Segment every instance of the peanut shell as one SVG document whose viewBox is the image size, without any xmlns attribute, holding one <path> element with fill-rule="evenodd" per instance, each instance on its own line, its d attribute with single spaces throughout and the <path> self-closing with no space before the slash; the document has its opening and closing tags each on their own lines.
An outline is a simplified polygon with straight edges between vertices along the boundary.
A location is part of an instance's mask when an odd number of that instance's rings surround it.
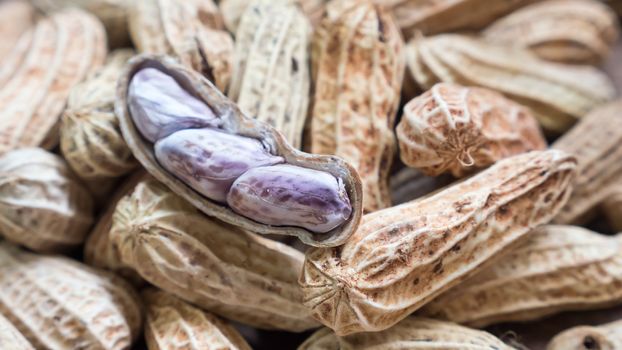
<svg viewBox="0 0 622 350">
<path fill-rule="evenodd" d="M 4 349 L 15 350 L 34 350 L 34 348 L 24 337 L 4 316 L 0 315 L 0 348 Z"/>
<path fill-rule="evenodd" d="M 8 64 L 7 70 L 0 73 L 0 138 L 0 154 L 16 148 L 33 147 L 54 148 L 59 140 L 59 120 L 71 88 L 100 66 L 103 62 L 106 54 L 105 33 L 101 23 L 93 16 L 77 9 L 67 9 L 37 22 L 36 26 L 30 29 L 6 59 L 17 64 Z"/>
<path fill-rule="evenodd" d="M 489 166 L 502 158 L 534 150 L 546 149 L 547 145 L 536 120 L 528 109 L 489 89 L 462 86 L 448 83 L 438 83 L 425 93 L 406 104 L 402 118 L 397 128 L 401 159 L 406 165 L 417 168 L 425 174 L 431 176 L 437 176 L 445 172 L 450 172 L 456 177 L 461 177 L 478 169 Z"/>
<path fill-rule="evenodd" d="M 551 147 L 573 154 L 578 158 L 577 176 L 574 182 L 574 189 L 571 197 L 567 204 L 554 220 L 557 224 L 578 224 L 586 222 L 591 217 L 590 212 L 605 200 L 611 193 L 620 179 L 622 172 L 622 150 L 619 146 L 622 141 L 622 129 L 613 126 L 622 124 L 622 98 L 611 103 L 598 107 L 585 116 L 576 126 L 556 141 Z"/>
<path fill-rule="evenodd" d="M 33 148 L 15 150 L 4 154 L 0 159 L 0 233 L 9 241 L 20 244 L 39 252 L 57 252 L 69 250 L 82 244 L 93 220 L 93 202 L 90 194 L 71 171 L 63 159 L 42 149 Z"/>
<path fill-rule="evenodd" d="M 0 312 L 38 349 L 128 350 L 141 328 L 141 314 L 137 294 L 119 277 L 92 269 L 75 261 L 62 257 L 36 255 L 22 251 L 6 243 L 1 243 L 0 248 Z"/>
<path fill-rule="evenodd" d="M 397 205 L 422 197 L 439 189 L 448 185 L 452 182 L 453 178 L 449 175 L 440 176 L 436 177 L 426 176 L 416 169 L 405 167 L 392 175 L 390 181 L 391 188 L 392 202 Z"/>
<path fill-rule="evenodd" d="M 337 0 L 327 5 L 326 13 L 314 35 L 312 52 L 313 66 L 314 93 L 310 124 L 311 152 L 317 154 L 334 154 L 343 158 L 358 170 L 363 182 L 364 200 L 363 207 L 366 213 L 390 206 L 390 196 L 388 188 L 388 177 L 396 147 L 393 132 L 404 69 L 403 46 L 401 35 L 389 12 L 369 1 Z"/>
<path fill-rule="evenodd" d="M 229 100 L 206 79 L 199 74 L 183 67 L 170 58 L 147 55 L 141 55 L 131 60 L 118 85 L 116 107 L 116 113 L 119 118 L 123 135 L 134 155 L 149 173 L 205 213 L 225 222 L 256 233 L 288 235 L 299 237 L 305 244 L 320 246 L 333 246 L 341 244 L 357 229 L 362 213 L 362 190 L 358 173 L 347 163 L 339 157 L 307 154 L 296 150 L 287 143 L 283 136 L 270 126 L 248 117 L 233 103 Z M 273 155 L 283 157 L 286 163 L 302 167 L 329 173 L 342 182 L 352 207 L 352 213 L 347 221 L 331 231 L 324 233 L 313 232 L 302 228 L 290 226 L 273 226 L 262 224 L 235 212 L 228 206 L 206 198 L 160 166 L 155 157 L 153 145 L 141 136 L 133 122 L 128 107 L 128 85 L 135 73 L 146 67 L 157 69 L 171 76 L 186 90 L 207 104 L 223 122 L 222 128 L 217 130 L 243 137 L 258 139 Z"/>
<path fill-rule="evenodd" d="M 610 193 L 602 205 L 602 210 L 610 226 L 617 232 L 622 232 L 622 184 L 616 184 L 611 186 Z"/>
<path fill-rule="evenodd" d="M 588 350 L 592 349 L 607 350 L 614 350 L 622 348 L 622 320 L 612 322 L 597 326 L 577 326 L 564 331 L 556 335 L 547 346 L 547 350 Z"/>
<path fill-rule="evenodd" d="M 118 248 L 122 263 L 133 268 L 148 282 L 184 300 L 227 318 L 260 328 L 300 331 L 316 327 L 317 323 L 310 318 L 310 311 L 302 305 L 302 294 L 296 282 L 297 277 L 302 268 L 303 255 L 295 249 L 217 221 L 197 211 L 192 205 L 154 180 L 140 183 L 131 195 L 125 197 L 118 203 L 114 216 L 110 239 Z"/>
<path fill-rule="evenodd" d="M 141 292 L 146 305 L 145 336 L 148 350 L 220 350 L 224 349 L 233 350 L 252 350 L 237 330 L 226 322 L 213 315 L 203 311 L 167 293 L 152 289 Z"/>
<path fill-rule="evenodd" d="M 15 46 L 22 35 L 25 32 L 34 25 L 35 15 L 35 8 L 26 0 L 7 0 L 0 3 L 0 35 L 2 39 L 0 42 L 0 60 L 3 60 Z"/>
<path fill-rule="evenodd" d="M 552 150 L 530 152 L 505 159 L 472 177 L 421 199 L 366 215 L 359 229 L 343 246 L 329 249 L 312 249 L 307 252 L 303 271 L 300 280 L 304 295 L 304 303 L 313 310 L 313 316 L 341 336 L 359 332 L 384 330 L 394 325 L 435 297 L 482 269 L 485 263 L 523 237 L 533 228 L 549 221 L 565 203 L 570 193 L 576 160 L 563 152 Z"/>
<path fill-rule="evenodd" d="M 456 34 L 445 34 L 426 38 L 419 36 L 408 43 L 406 50 L 409 70 L 412 79 L 423 89 L 428 89 L 438 82 L 448 82 L 483 87 L 498 91 L 508 97 L 530 108 L 544 129 L 552 133 L 560 133 L 565 131 L 592 109 L 614 97 L 615 90 L 609 78 L 595 67 L 554 63 L 540 59 L 527 49 L 489 43 L 482 39 Z"/>
<path fill-rule="evenodd" d="M 601 235 L 583 228 L 574 226 L 558 226 L 550 225 L 536 229 L 523 244 L 496 261 L 488 268 L 429 303 L 420 311 L 421 315 L 462 323 L 474 327 L 484 327 L 488 325 L 501 322 L 534 320 L 563 311 L 602 308 L 622 302 L 622 244 L 621 237 Z"/>
<path fill-rule="evenodd" d="M 245 11 L 236 35 L 235 61 L 232 82 L 229 88 L 228 95 L 246 114 L 271 125 L 283 134 L 294 148 L 300 149 L 303 129 L 308 111 L 310 81 L 308 49 L 312 29 L 306 17 L 296 5 L 291 3 L 258 1 L 250 4 Z"/>
</svg>

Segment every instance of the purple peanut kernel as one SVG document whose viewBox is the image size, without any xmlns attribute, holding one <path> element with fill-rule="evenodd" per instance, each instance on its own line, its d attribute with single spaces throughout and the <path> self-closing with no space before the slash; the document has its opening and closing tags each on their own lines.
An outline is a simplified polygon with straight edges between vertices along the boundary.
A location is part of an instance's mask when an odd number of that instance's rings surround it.
<svg viewBox="0 0 622 350">
<path fill-rule="evenodd" d="M 226 202 L 226 196 L 234 180 L 251 168 L 278 164 L 284 162 L 283 158 L 269 153 L 258 140 L 246 137 L 233 135 L 207 128 L 181 130 L 155 143 L 155 156 L 161 166 L 198 192 L 208 198 L 222 203 Z"/>
<path fill-rule="evenodd" d="M 272 166 L 261 167 L 250 169 L 234 182 L 227 197 L 227 202 L 230 207 L 239 214 L 265 224 L 281 226 L 295 226 L 302 227 L 314 232 L 325 233 L 344 223 L 350 216 L 352 209 L 346 190 L 342 181 L 329 173 L 291 165 L 281 164 Z"/>
<path fill-rule="evenodd" d="M 145 68 L 135 74 L 130 82 L 128 97 L 129 107 L 133 121 L 137 128 L 144 137 L 153 143 L 182 129 L 211 127 L 216 128 L 222 124 L 222 120 L 217 117 L 207 104 L 191 95 L 186 91 L 170 76 L 154 68 Z"/>
</svg>

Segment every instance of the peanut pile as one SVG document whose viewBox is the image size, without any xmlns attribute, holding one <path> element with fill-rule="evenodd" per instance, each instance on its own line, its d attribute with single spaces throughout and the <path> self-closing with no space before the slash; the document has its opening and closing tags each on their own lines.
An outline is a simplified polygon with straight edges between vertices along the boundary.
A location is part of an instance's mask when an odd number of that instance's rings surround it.
<svg viewBox="0 0 622 350">
<path fill-rule="evenodd" d="M 260 349 L 337 350 L 423 349 L 522 350 L 622 350 L 622 131 L 622 98 L 617 98 L 621 77 L 620 0 L 1 0 L 0 6 L 0 350 L 237 350 Z"/>
</svg>

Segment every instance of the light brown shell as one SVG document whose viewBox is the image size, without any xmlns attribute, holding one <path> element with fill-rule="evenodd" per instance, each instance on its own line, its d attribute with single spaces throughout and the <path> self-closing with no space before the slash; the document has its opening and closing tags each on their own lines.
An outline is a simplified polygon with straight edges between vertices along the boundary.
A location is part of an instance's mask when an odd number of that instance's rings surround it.
<svg viewBox="0 0 622 350">
<path fill-rule="evenodd" d="M 259 1 L 248 6 L 239 26 L 236 37 L 235 62 L 232 81 L 227 96 L 237 103 L 238 107 L 247 114 L 271 125 L 281 132 L 294 148 L 300 149 L 303 130 L 308 110 L 310 79 L 308 50 L 312 28 L 303 13 L 294 4 Z"/>
<path fill-rule="evenodd" d="M 383 330 L 392 326 L 435 297 L 482 269 L 485 263 L 523 237 L 533 228 L 549 221 L 565 203 L 570 193 L 570 184 L 574 176 L 575 159 L 560 151 L 551 150 L 526 153 L 505 159 L 472 177 L 421 199 L 366 215 L 359 229 L 343 246 L 330 249 L 312 249 L 308 251 L 300 281 L 304 295 L 304 303 L 314 310 L 312 315 L 340 335 L 346 335 L 358 332 Z"/>
<path fill-rule="evenodd" d="M 406 49 L 409 72 L 416 83 L 423 89 L 428 89 L 438 82 L 449 82 L 473 86 L 479 86 L 499 91 L 507 97 L 531 108 L 543 128 L 554 133 L 560 133 L 565 131 L 592 109 L 609 100 L 615 95 L 615 90 L 609 78 L 595 67 L 554 63 L 540 59 L 525 48 L 491 44 L 482 39 L 456 34 L 445 34 L 426 38 L 420 36 L 409 42 Z"/>
<path fill-rule="evenodd" d="M 574 183 L 574 189 L 571 197 L 567 204 L 554 220 L 559 224 L 582 223 L 589 219 L 589 212 L 607 198 L 615 187 L 614 184 L 620 182 L 622 173 L 622 149 L 619 145 L 622 141 L 622 129 L 615 126 L 622 124 L 622 98 L 613 102 L 597 108 L 582 118 L 581 122 L 555 142 L 552 147 L 575 155 L 578 159 L 577 176 Z"/>
<path fill-rule="evenodd" d="M 296 282 L 302 267 L 303 255 L 295 249 L 209 218 L 161 184 L 153 180 L 140 183 L 131 195 L 125 197 L 118 204 L 114 216 L 110 239 L 118 248 L 122 262 L 136 270 L 144 279 L 156 286 L 185 300 L 224 317 L 260 328 L 302 331 L 319 325 L 310 316 L 310 310 L 302 305 L 302 294 Z"/>
<path fill-rule="evenodd" d="M 0 315 L 0 349 L 15 350 L 35 350 L 34 348 L 24 337 L 4 316 Z"/>
<path fill-rule="evenodd" d="M 510 12 L 515 9 L 538 0 L 437 0 L 372 0 L 376 3 L 390 8 L 406 38 L 411 38 L 419 31 L 425 34 L 434 34 L 466 29 L 479 29 L 492 22 L 500 16 Z"/>
<path fill-rule="evenodd" d="M 549 350 L 588 350 L 592 349 L 605 350 L 614 350 L 622 348 L 622 320 L 612 322 L 598 326 L 577 326 L 566 330 L 558 334 L 551 340 L 546 349 Z"/>
<path fill-rule="evenodd" d="M 129 19 L 130 34 L 133 42 L 139 52 L 175 56 L 182 64 L 203 74 L 209 79 L 222 91 L 226 91 L 231 76 L 234 47 L 233 40 L 228 33 L 217 28 L 209 27 L 216 24 L 205 15 L 199 0 L 135 0 Z"/>
<path fill-rule="evenodd" d="M 138 335 L 141 325 L 141 312 L 137 295 L 124 281 L 113 275 L 98 271 L 72 260 L 62 257 L 43 256 L 24 252 L 3 242 L 0 246 L 0 312 L 38 349 L 124 350 L 129 348 Z"/>
<path fill-rule="evenodd" d="M 364 350 L 387 349 L 430 350 L 436 349 L 451 350 L 462 350 L 466 349 L 473 350 L 510 350 L 514 348 L 505 344 L 501 340 L 486 332 L 461 326 L 453 323 L 418 317 L 409 317 L 389 329 L 379 332 L 365 333 L 344 337 L 337 337 L 330 329 L 324 328 L 317 331 L 300 346 L 297 350 Z"/>
<path fill-rule="evenodd" d="M 401 159 L 407 165 L 418 169 L 428 176 L 437 176 L 445 172 L 450 172 L 456 177 L 461 177 L 492 164 L 503 158 L 530 151 L 546 149 L 547 145 L 536 120 L 528 109 L 521 105 L 507 99 L 498 93 L 484 88 L 468 87 L 447 83 L 438 83 L 425 93 L 410 101 L 404 108 L 404 113 L 396 131 L 400 148 Z"/>
<path fill-rule="evenodd" d="M 524 244 L 497 260 L 488 268 L 429 303 L 419 313 L 423 315 L 465 324 L 475 327 L 482 327 L 499 322 L 532 320 L 567 310 L 575 310 L 601 308 L 622 302 L 622 237 L 606 236 L 575 226 L 559 226 L 549 225 L 535 230 Z"/>
<path fill-rule="evenodd" d="M 362 189 L 360 179 L 356 170 L 342 159 L 334 156 L 316 155 L 300 152 L 289 145 L 281 134 L 268 125 L 246 116 L 238 107 L 215 88 L 213 84 L 199 74 L 183 67 L 170 58 L 160 56 L 142 55 L 131 60 L 120 80 L 117 88 L 116 113 L 119 118 L 123 135 L 134 155 L 150 174 L 205 213 L 225 222 L 256 233 L 265 234 L 275 234 L 296 236 L 306 244 L 316 246 L 334 246 L 342 244 L 357 228 L 362 215 Z M 173 77 L 181 86 L 206 103 L 224 122 L 223 131 L 258 139 L 267 146 L 272 154 L 282 156 L 287 163 L 330 173 L 343 181 L 352 207 L 352 213 L 347 222 L 326 233 L 315 233 L 299 227 L 275 226 L 261 224 L 236 213 L 227 206 L 212 201 L 204 197 L 161 167 L 155 158 L 152 144 L 143 138 L 133 124 L 127 104 L 128 86 L 134 74 L 141 69 L 148 67 L 159 69 Z"/>
<path fill-rule="evenodd" d="M 21 36 L 25 32 L 34 25 L 35 15 L 35 8 L 26 0 L 6 0 L 1 2 L 0 3 L 0 36 L 3 40 L 0 40 L 0 61 L 2 61 L 10 52 L 17 43 Z"/>
<path fill-rule="evenodd" d="M 117 118 L 114 112 L 114 102 L 116 95 L 116 83 L 126 63 L 134 54 L 133 50 L 126 49 L 112 52 L 108 57 L 106 64 L 85 81 L 75 86 L 69 97 L 67 107 L 63 113 L 60 131 L 61 135 L 60 146 L 64 157 L 75 172 L 84 180 L 97 182 L 96 186 L 100 186 L 101 181 L 117 178 L 128 173 L 138 165 L 135 161 L 120 132 Z"/>
<path fill-rule="evenodd" d="M 603 203 L 601 207 L 604 214 L 610 226 L 617 232 L 622 232 L 622 182 L 611 186 L 609 195 Z"/>
<path fill-rule="evenodd" d="M 362 179 L 364 192 L 363 205 L 365 212 L 370 212 L 390 206 L 390 197 L 388 187 L 388 177 L 396 147 L 393 129 L 399 102 L 404 69 L 403 43 L 399 29 L 388 12 L 369 1 L 347 0 L 337 0 L 327 5 L 326 13 L 314 35 L 312 53 L 313 67 L 314 93 L 310 124 L 311 152 L 317 154 L 334 154 L 343 158 L 356 168 Z"/>
<path fill-rule="evenodd" d="M 0 157 L 0 224 L 0 233 L 8 240 L 25 246 L 39 252 L 56 252 L 65 251 L 82 244 L 93 220 L 93 205 L 91 196 L 71 171 L 63 159 L 42 149 L 33 148 L 15 150 L 7 153 Z"/>
<path fill-rule="evenodd" d="M 68 9 L 38 21 L 36 25 L 23 35 L 17 45 L 5 59 L 0 70 L 0 143 L 0 154 L 15 148 L 40 146 L 46 148 L 52 148 L 57 145 L 59 137 L 58 132 L 59 120 L 71 88 L 100 66 L 104 62 L 106 51 L 104 29 L 99 21 L 93 16 L 77 9 Z"/>
<path fill-rule="evenodd" d="M 482 32 L 483 37 L 494 43 L 524 47 L 529 49 L 541 58 L 554 61 L 573 63 L 597 64 L 607 56 L 619 35 L 619 25 L 616 13 L 600 1 L 592 0 L 549 0 L 533 4 L 516 11 L 496 21 Z"/>
<path fill-rule="evenodd" d="M 149 289 L 142 292 L 142 296 L 146 306 L 145 337 L 149 350 L 252 350 L 237 330 L 226 322 L 179 299 L 170 294 L 153 289 Z"/>
</svg>

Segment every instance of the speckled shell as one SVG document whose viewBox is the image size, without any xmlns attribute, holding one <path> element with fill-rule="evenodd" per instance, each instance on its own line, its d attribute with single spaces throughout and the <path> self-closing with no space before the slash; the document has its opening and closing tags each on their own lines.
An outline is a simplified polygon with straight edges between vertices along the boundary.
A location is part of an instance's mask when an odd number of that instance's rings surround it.
<svg viewBox="0 0 622 350">
<path fill-rule="evenodd" d="M 3 242 L 0 246 L 0 312 L 38 349 L 128 350 L 141 328 L 141 314 L 137 295 L 124 281 L 112 275 L 92 269 L 75 261 L 62 257 L 43 256 L 26 253 Z"/>
<path fill-rule="evenodd" d="M 146 280 L 154 285 L 187 301 L 220 315 L 258 328 L 302 331 L 319 325 L 310 316 L 310 311 L 302 305 L 302 294 L 296 282 L 298 275 L 302 268 L 303 255 L 295 249 L 217 221 L 202 214 L 189 203 L 173 193 L 160 183 L 153 181 L 139 183 L 132 194 L 120 200 L 114 215 L 110 239 L 118 248 L 122 262 L 133 268 Z"/>
<path fill-rule="evenodd" d="M 616 41 L 619 34 L 619 25 L 616 13 L 599 1 L 593 0 L 548 0 L 531 5 L 516 11 L 498 20 L 483 31 L 482 35 L 488 40 L 494 43 L 519 46 L 528 48 L 541 58 L 554 61 L 573 63 L 597 64 L 605 58 Z"/>
<path fill-rule="evenodd" d="M 227 95 L 248 115 L 271 125 L 283 134 L 293 147 L 300 149 L 303 130 L 308 110 L 310 79 L 308 49 L 312 29 L 307 19 L 296 5 L 284 3 L 268 3 L 261 1 L 247 7 L 236 35 L 235 62 L 232 81 Z"/>
<path fill-rule="evenodd" d="M 609 195 L 603 203 L 601 207 L 604 214 L 610 226 L 617 232 L 622 232 L 622 181 L 616 184 L 611 186 L 609 191 L 610 193 Z"/>
<path fill-rule="evenodd" d="M 23 33 L 33 26 L 35 18 L 35 8 L 26 0 L 6 0 L 0 3 L 0 36 L 2 39 L 0 42 L 0 60 L 3 60 L 9 53 L 17 43 Z"/>
<path fill-rule="evenodd" d="M 342 157 L 357 169 L 363 182 L 364 199 L 363 206 L 366 213 L 390 206 L 390 197 L 388 189 L 388 175 L 396 148 L 393 129 L 398 106 L 404 70 L 403 43 L 399 29 L 388 12 L 369 1 L 347 0 L 338 0 L 327 4 L 326 13 L 314 35 L 312 53 L 313 67 L 314 95 L 310 122 L 311 152 L 317 154 L 333 154 Z"/>
<path fill-rule="evenodd" d="M 61 123 L 61 139 L 60 144 L 63 155 L 74 171 L 84 180 L 93 181 L 105 180 L 119 177 L 128 173 L 137 166 L 135 161 L 121 134 L 116 116 L 114 112 L 114 106 L 116 83 L 125 64 L 135 53 L 128 49 L 111 52 L 105 65 L 92 76 L 72 89 Z"/>
<path fill-rule="evenodd" d="M 493 164 L 500 159 L 534 150 L 546 149 L 547 145 L 536 120 L 528 109 L 504 97 L 496 92 L 482 88 L 468 87 L 447 83 L 440 83 L 435 85 L 427 92 L 409 102 L 404 108 L 404 113 L 396 131 L 400 148 L 401 159 L 406 165 L 417 168 L 425 174 L 431 176 L 437 176 L 448 171 L 458 178 Z"/>
<path fill-rule="evenodd" d="M 605 74 L 591 66 L 573 65 L 554 63 L 540 59 L 524 48 L 492 44 L 484 40 L 457 34 L 444 34 L 426 38 L 420 36 L 410 41 L 406 48 L 409 73 L 416 83 L 423 89 L 428 89 L 437 82 L 451 82 L 464 85 L 479 86 L 495 90 L 520 103 L 530 107 L 544 129 L 556 133 L 564 132 L 593 108 L 613 98 L 615 90 L 610 80 Z"/>
<path fill-rule="evenodd" d="M 546 350 L 588 350 L 592 349 L 605 350 L 614 350 L 622 348 L 622 320 L 612 322 L 598 326 L 578 326 L 565 330 L 554 337 L 547 346 Z"/>
<path fill-rule="evenodd" d="M 106 51 L 104 29 L 100 22 L 93 16 L 77 9 L 68 9 L 41 20 L 32 28 L 24 34 L 16 46 L 4 60 L 0 73 L 0 154 L 15 148 L 40 146 L 46 148 L 52 148 L 57 145 L 59 138 L 58 132 L 59 120 L 71 88 L 100 66 L 104 62 Z"/>
<path fill-rule="evenodd" d="M 436 296 L 482 269 L 485 263 L 523 237 L 533 228 L 550 220 L 565 203 L 570 193 L 576 160 L 561 151 L 535 151 L 501 160 L 491 167 L 470 178 L 421 199 L 366 215 L 359 229 L 343 246 L 330 249 L 312 249 L 308 251 L 300 281 L 304 295 L 304 303 L 314 310 L 312 315 L 340 335 L 346 335 L 358 332 L 384 330 L 395 324 Z"/>
<path fill-rule="evenodd" d="M 0 214 L 0 234 L 10 241 L 21 244 L 35 251 L 54 252 L 64 251 L 82 244 L 93 220 L 93 204 L 90 194 L 70 171 L 64 160 L 60 157 L 41 149 L 32 148 L 11 151 L 0 157 Z"/>
<path fill-rule="evenodd" d="M 492 22 L 501 15 L 508 13 L 515 9 L 538 0 L 504 0 L 500 1 L 482 0 L 372 0 L 376 3 L 387 7 L 391 9 L 402 31 L 407 38 L 411 38 L 419 31 L 425 34 L 432 34 L 467 29 L 479 29 Z"/>
<path fill-rule="evenodd" d="M 452 350 L 510 350 L 514 348 L 507 345 L 497 338 L 489 333 L 464 327 L 453 323 L 418 317 L 409 317 L 387 330 L 379 332 L 358 334 L 346 337 L 337 337 L 330 329 L 322 328 L 316 332 L 300 346 L 297 350 L 363 350 L 386 349 L 431 350 L 435 349 Z"/>
<path fill-rule="evenodd" d="M 134 155 L 150 174 L 205 213 L 225 222 L 256 233 L 265 234 L 275 234 L 296 236 L 305 243 L 314 246 L 334 246 L 342 244 L 357 229 L 362 213 L 362 189 L 359 175 L 353 167 L 339 157 L 303 153 L 295 149 L 286 142 L 284 136 L 268 125 L 246 116 L 237 106 L 216 89 L 214 85 L 200 75 L 174 62 L 170 58 L 146 55 L 141 55 L 131 60 L 119 82 L 117 91 L 116 112 L 119 118 L 123 135 Z M 261 140 L 271 153 L 283 157 L 287 163 L 330 173 L 344 182 L 352 208 L 350 219 L 340 226 L 326 233 L 314 233 L 303 228 L 272 226 L 261 224 L 236 213 L 228 207 L 205 198 L 171 174 L 167 172 L 159 165 L 154 156 L 153 145 L 143 138 L 133 124 L 128 107 L 127 99 L 129 82 L 136 72 L 144 67 L 151 67 L 159 69 L 174 77 L 176 81 L 210 106 L 224 121 L 223 131 Z"/>
<path fill-rule="evenodd" d="M 0 348 L 10 350 L 34 350 L 34 348 L 24 337 L 4 316 L 0 315 Z"/>
<path fill-rule="evenodd" d="M 567 204 L 555 219 L 556 223 L 564 224 L 575 223 L 582 223 L 589 219 L 589 212 L 599 204 L 604 201 L 614 188 L 613 184 L 621 182 L 622 168 L 622 149 L 619 145 L 622 141 L 622 129 L 613 126 L 622 124 L 622 98 L 613 102 L 595 109 L 587 115 L 572 129 L 555 142 L 552 147 L 575 155 L 578 159 L 577 176 L 574 182 L 574 189 L 571 197 Z"/>
<path fill-rule="evenodd" d="M 559 226 L 549 225 L 535 230 L 526 242 L 496 261 L 488 268 L 434 300 L 420 310 L 420 314 L 436 318 L 444 319 L 477 327 L 483 327 L 498 322 L 532 320 L 563 311 L 599 308 L 622 302 L 622 237 L 606 236 L 575 226 Z"/>
<path fill-rule="evenodd" d="M 139 52 L 175 56 L 184 65 L 201 73 L 213 82 L 221 91 L 225 91 L 230 81 L 234 48 L 233 40 L 229 34 L 217 28 L 210 27 L 213 23 L 202 16 L 199 1 L 175 0 L 136 0 L 129 17 L 130 34 L 133 42 Z"/>
<path fill-rule="evenodd" d="M 237 330 L 226 322 L 185 302 L 165 292 L 149 289 L 142 293 L 146 308 L 145 334 L 148 350 L 252 350 Z"/>
</svg>

